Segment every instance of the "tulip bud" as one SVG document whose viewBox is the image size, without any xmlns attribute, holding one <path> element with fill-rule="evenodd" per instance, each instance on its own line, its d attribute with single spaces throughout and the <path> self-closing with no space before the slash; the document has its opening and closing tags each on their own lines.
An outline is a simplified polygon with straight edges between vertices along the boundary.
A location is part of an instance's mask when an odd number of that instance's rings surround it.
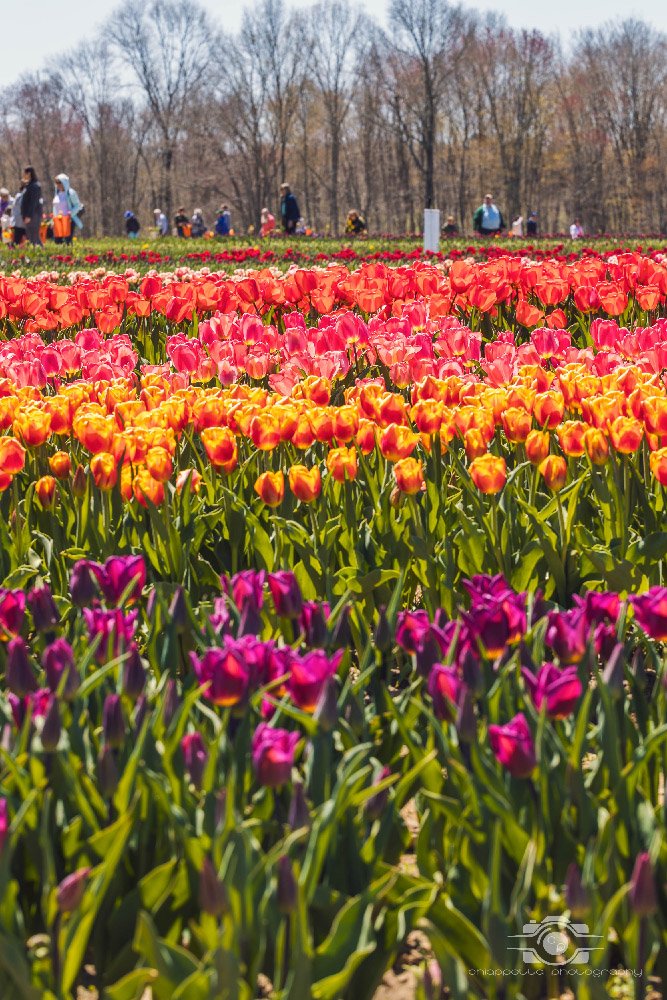
<svg viewBox="0 0 667 1000">
<path fill-rule="evenodd" d="M 298 889 L 290 859 L 286 855 L 282 855 L 278 860 L 277 867 L 277 901 L 279 910 L 284 914 L 288 915 L 294 911 L 296 907 L 298 898 Z"/>
<path fill-rule="evenodd" d="M 185 631 L 189 624 L 189 618 L 187 605 L 184 588 L 179 585 L 174 593 L 169 609 L 169 617 L 176 630 L 179 634 Z"/>
<path fill-rule="evenodd" d="M 433 666 L 441 660 L 442 656 L 441 648 L 430 629 L 417 641 L 415 657 L 417 672 L 420 676 L 426 678 L 430 676 Z"/>
<path fill-rule="evenodd" d="M 27 598 L 27 602 L 33 617 L 33 623 L 36 630 L 42 632 L 49 632 L 61 622 L 60 614 L 50 589 L 46 584 L 30 591 Z"/>
<path fill-rule="evenodd" d="M 378 621 L 376 625 L 373 638 L 375 647 L 380 653 L 386 653 L 391 650 L 393 643 L 393 632 L 386 615 L 386 609 L 382 606 L 379 611 Z"/>
<path fill-rule="evenodd" d="M 440 1000 L 442 993 L 442 973 L 439 965 L 434 958 L 427 965 L 424 974 L 423 984 L 426 1000 Z"/>
<path fill-rule="evenodd" d="M 50 509 L 54 501 L 56 486 L 56 481 L 52 476 L 48 475 L 40 478 L 35 485 L 35 492 L 43 509 Z"/>
<path fill-rule="evenodd" d="M 224 885 L 219 878 L 212 863 L 208 857 L 204 856 L 202 867 L 200 874 L 199 893 L 200 904 L 202 911 L 215 917 L 219 917 L 228 910 L 229 906 L 227 894 Z"/>
<path fill-rule="evenodd" d="M 383 813 L 387 805 L 389 798 L 389 788 L 387 787 L 367 799 L 363 810 L 366 819 L 372 822 L 380 817 Z M 372 784 L 376 786 L 389 776 L 391 772 L 389 767 L 385 766 L 375 777 Z"/>
<path fill-rule="evenodd" d="M 629 899 L 631 908 L 636 915 L 643 918 L 651 915 L 657 911 L 657 900 L 656 887 L 650 857 L 647 852 L 642 852 L 637 857 L 632 873 Z"/>
<path fill-rule="evenodd" d="M 76 871 L 62 880 L 57 889 L 57 903 L 58 909 L 61 913 L 70 912 L 76 909 L 82 900 L 89 874 L 91 870 L 90 867 L 84 867 Z"/>
<path fill-rule="evenodd" d="M 19 698 L 25 698 L 28 694 L 37 690 L 37 684 L 29 661 L 28 648 L 24 640 L 20 636 L 10 640 L 7 646 L 7 655 L 5 681 L 6 687 Z"/>
<path fill-rule="evenodd" d="M 142 693 L 144 689 L 146 681 L 146 672 L 137 648 L 133 645 L 127 658 L 124 663 L 122 673 L 122 680 L 123 692 L 134 702 Z"/>
<path fill-rule="evenodd" d="M 103 709 L 102 725 L 105 742 L 111 747 L 116 749 L 124 745 L 126 732 L 125 722 L 123 716 L 121 700 L 119 694 L 110 694 L 106 697 Z"/>
<path fill-rule="evenodd" d="M 46 647 L 43 653 L 42 660 L 46 673 L 47 683 L 51 691 L 55 693 L 59 690 L 63 674 L 67 674 L 64 688 L 60 693 L 63 699 L 69 701 L 74 698 L 79 688 L 79 676 L 75 666 L 72 648 L 66 640 L 61 637 Z"/>
<path fill-rule="evenodd" d="M 178 709 L 180 707 L 181 701 L 175 680 L 172 679 L 167 682 L 163 706 L 163 721 L 165 728 L 168 728 Z"/>
<path fill-rule="evenodd" d="M 46 752 L 52 752 L 56 750 L 60 739 L 61 731 L 61 724 L 59 706 L 59 699 L 54 695 L 51 700 L 44 719 L 40 736 L 42 746 Z"/>
<path fill-rule="evenodd" d="M 269 586 L 276 611 L 279 617 L 288 618 L 297 618 L 301 615 L 303 604 L 302 594 L 296 576 L 290 571 L 278 571 L 268 574 Z"/>
<path fill-rule="evenodd" d="M 335 650 L 351 648 L 353 644 L 353 640 L 350 625 L 350 606 L 346 603 L 342 608 L 337 620 L 330 633 L 329 644 L 330 649 Z"/>
<path fill-rule="evenodd" d="M 389 499 L 390 505 L 396 509 L 399 509 L 405 502 L 406 498 L 406 494 L 402 492 L 400 488 L 397 485 L 392 488 Z"/>
<path fill-rule="evenodd" d="M 145 695 L 141 694 L 138 698 L 136 703 L 133 722 L 135 732 L 138 733 L 142 730 L 149 706 L 148 701 Z"/>
<path fill-rule="evenodd" d="M 80 607 L 89 607 L 99 594 L 99 583 L 96 571 L 101 571 L 101 566 L 88 560 L 79 560 L 74 566 L 70 574 L 69 586 L 72 603 Z"/>
<path fill-rule="evenodd" d="M 71 463 L 69 455 L 65 452 L 59 451 L 50 457 L 49 462 L 50 472 L 58 479 L 64 479 L 69 477 L 71 473 Z"/>
<path fill-rule="evenodd" d="M 354 694 L 349 694 L 345 708 L 344 717 L 353 732 L 357 737 L 361 737 L 364 730 L 365 720 L 365 716 L 357 698 Z"/>
<path fill-rule="evenodd" d="M 464 743 L 471 743 L 476 739 L 477 731 L 477 722 L 475 713 L 473 700 L 470 692 L 467 688 L 462 687 L 459 697 L 455 724 L 459 740 Z"/>
<path fill-rule="evenodd" d="M 336 682 L 334 677 L 329 677 L 321 691 L 314 712 L 314 718 L 322 732 L 327 733 L 331 731 L 335 726 L 338 719 L 337 694 Z"/>
<path fill-rule="evenodd" d="M 561 456 L 549 455 L 539 464 L 539 471 L 543 477 L 548 488 L 554 492 L 559 492 L 565 484 L 567 477 L 567 461 Z"/>
<path fill-rule="evenodd" d="M 112 749 L 108 745 L 104 745 L 99 753 L 97 763 L 97 776 L 99 789 L 103 797 L 107 798 L 111 798 L 115 792 L 118 785 L 118 772 Z"/>
<path fill-rule="evenodd" d="M 549 433 L 538 430 L 532 430 L 528 435 L 525 442 L 526 455 L 529 461 L 534 465 L 539 465 L 545 460 L 549 453 L 550 443 Z"/>
<path fill-rule="evenodd" d="M 467 648 L 461 659 L 459 668 L 462 680 L 466 687 L 472 692 L 479 692 L 483 687 L 483 677 L 478 657 L 473 653 L 472 649 Z"/>
<path fill-rule="evenodd" d="M 243 603 L 239 624 L 238 633 L 239 638 L 248 635 L 259 635 L 262 629 L 262 620 L 260 611 L 254 599 L 249 596 Z"/>
<path fill-rule="evenodd" d="M 602 679 L 613 699 L 618 700 L 622 695 L 625 676 L 624 669 L 624 644 L 618 643 L 615 647 L 602 673 Z"/>
<path fill-rule="evenodd" d="M 566 905 L 575 919 L 580 919 L 586 917 L 590 911 L 591 907 L 589 894 L 582 882 L 580 870 L 576 863 L 572 862 L 568 867 L 565 888 L 565 899 Z"/>
<path fill-rule="evenodd" d="M 311 818 L 302 783 L 297 780 L 294 785 L 288 813 L 288 824 L 292 830 L 298 829 L 311 826 Z"/>
<path fill-rule="evenodd" d="M 196 732 L 184 735 L 181 741 L 181 750 L 183 754 L 186 770 L 191 781 L 197 790 L 201 789 L 204 774 L 208 758 L 208 753 L 202 737 L 200 733 Z"/>
<path fill-rule="evenodd" d="M 74 496 L 80 499 L 85 495 L 86 489 L 86 482 L 87 478 L 83 466 L 79 464 L 73 478 L 72 485 L 72 492 Z"/>
<path fill-rule="evenodd" d="M 299 619 L 299 627 L 305 638 L 306 645 L 312 648 L 323 647 L 326 640 L 327 628 L 322 606 L 317 601 L 308 601 L 303 604 L 302 612 Z"/>
</svg>

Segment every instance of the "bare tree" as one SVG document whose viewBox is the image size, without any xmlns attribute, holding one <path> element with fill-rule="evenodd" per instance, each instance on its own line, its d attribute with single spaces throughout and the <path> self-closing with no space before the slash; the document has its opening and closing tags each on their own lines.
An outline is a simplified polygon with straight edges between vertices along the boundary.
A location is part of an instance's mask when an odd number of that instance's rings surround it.
<svg viewBox="0 0 667 1000">
<path fill-rule="evenodd" d="M 187 131 L 188 104 L 207 78 L 216 46 L 216 33 L 206 12 L 192 0 L 154 0 L 147 4 L 142 0 L 129 0 L 112 16 L 107 31 L 119 57 L 133 73 L 137 85 L 151 112 L 159 138 L 159 153 L 162 169 L 160 196 L 169 218 L 172 210 L 173 164 L 179 141 Z"/>
</svg>

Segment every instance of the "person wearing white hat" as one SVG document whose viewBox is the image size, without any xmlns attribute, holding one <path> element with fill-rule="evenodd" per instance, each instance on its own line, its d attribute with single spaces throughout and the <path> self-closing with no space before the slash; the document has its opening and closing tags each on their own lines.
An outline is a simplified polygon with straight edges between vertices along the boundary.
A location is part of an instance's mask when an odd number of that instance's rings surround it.
<svg viewBox="0 0 667 1000">
<path fill-rule="evenodd" d="M 168 221 L 166 215 L 158 208 L 154 209 L 155 225 L 161 236 L 166 236 L 168 232 Z"/>
</svg>

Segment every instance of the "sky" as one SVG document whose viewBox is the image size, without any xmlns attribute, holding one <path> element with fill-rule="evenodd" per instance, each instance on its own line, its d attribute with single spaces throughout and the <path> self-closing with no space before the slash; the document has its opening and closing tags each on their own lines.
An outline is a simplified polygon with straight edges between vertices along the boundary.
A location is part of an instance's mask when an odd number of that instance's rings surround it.
<svg viewBox="0 0 667 1000">
<path fill-rule="evenodd" d="M 57 60 L 58 54 L 93 36 L 108 16 L 119 4 L 119 0 L 61 0 L 55 8 L 52 0 L 30 0 L 30 21 L 42 29 L 31 33 L 29 46 L 4 44 L 0 68 L 0 87 L 11 85 L 21 73 L 42 68 L 48 59 Z M 534 27 L 548 34 L 559 30 L 564 40 L 576 29 L 599 26 L 609 20 L 636 17 L 651 23 L 657 30 L 667 33 L 667 4 L 662 0 L 560 0 L 556 2 L 537 4 L 532 0 L 480 0 L 476 4 L 463 0 L 463 6 L 502 12 L 513 27 Z M 234 32 L 240 25 L 244 7 L 252 7 L 252 0 L 238 3 L 227 0 L 199 0 L 227 31 Z M 388 0 L 364 0 L 363 8 L 380 23 L 384 23 Z M 287 0 L 287 5 L 305 8 L 311 5 L 312 0 Z"/>
</svg>

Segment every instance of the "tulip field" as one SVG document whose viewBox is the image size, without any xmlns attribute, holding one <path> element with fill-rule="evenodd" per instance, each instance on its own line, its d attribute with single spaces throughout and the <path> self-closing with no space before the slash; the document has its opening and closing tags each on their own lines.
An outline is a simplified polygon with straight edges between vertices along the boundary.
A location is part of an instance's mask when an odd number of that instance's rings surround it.
<svg viewBox="0 0 667 1000">
<path fill-rule="evenodd" d="M 642 998 L 667 979 L 667 257 L 622 247 L 616 252 L 550 256 L 512 253 L 394 260 L 255 262 L 236 272 L 197 262 L 175 268 L 103 264 L 0 274 L 0 998 L 14 1000 L 98 997 L 113 1000 L 372 1000 L 418 934 L 420 953 L 410 964 L 410 996 L 540 1000 L 569 993 L 586 1000 L 612 995 Z"/>
</svg>

